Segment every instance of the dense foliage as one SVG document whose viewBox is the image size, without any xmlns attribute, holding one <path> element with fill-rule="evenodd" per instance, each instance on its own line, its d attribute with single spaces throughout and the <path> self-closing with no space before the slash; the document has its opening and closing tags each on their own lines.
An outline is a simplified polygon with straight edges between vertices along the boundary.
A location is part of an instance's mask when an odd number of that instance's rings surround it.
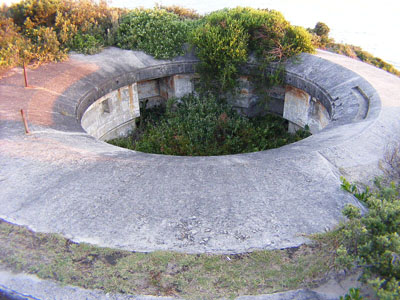
<svg viewBox="0 0 400 300">
<path fill-rule="evenodd" d="M 25 0 L 7 7 L 3 6 L 0 13 L 1 34 L 0 39 L 0 67 L 6 67 L 20 65 L 24 62 L 33 62 L 37 63 L 62 60 L 66 58 L 68 51 L 73 50 L 84 53 L 91 54 L 97 52 L 104 46 L 113 44 L 113 37 L 118 24 L 118 20 L 122 14 L 122 10 L 108 7 L 106 3 L 102 1 L 98 3 L 91 0 L 82 0 L 78 1 L 70 0 Z"/>
<path fill-rule="evenodd" d="M 255 52 L 260 62 L 280 61 L 302 52 L 312 52 L 315 46 L 350 56 L 374 65 L 387 71 L 400 76 L 400 72 L 391 65 L 355 46 L 335 43 L 329 36 L 329 26 L 320 22 L 308 33 L 303 28 L 290 25 L 279 12 L 265 9 L 238 8 L 221 10 L 202 17 L 193 10 L 177 6 L 157 6 L 151 10 L 137 9 L 132 11 L 109 7 L 105 1 L 85 0 L 24 0 L 9 7 L 3 4 L 0 8 L 0 68 L 7 68 L 33 62 L 37 64 L 44 62 L 67 59 L 67 54 L 71 50 L 86 54 L 98 53 L 104 46 L 118 46 L 124 48 L 141 50 L 160 58 L 169 58 L 183 53 L 183 45 L 188 42 L 192 43 L 202 61 L 201 70 L 207 83 L 213 83 L 216 91 L 225 91 L 234 86 L 239 65 L 249 59 L 249 55 Z"/>
<path fill-rule="evenodd" d="M 271 115 L 249 119 L 238 114 L 229 106 L 219 101 L 212 96 L 204 96 L 200 97 L 191 95 L 180 99 L 170 99 L 165 114 L 152 114 L 145 119 L 143 128 L 139 126 L 139 136 L 136 131 L 132 137 L 111 141 L 114 145 L 122 146 L 144 152 L 174 155 L 192 156 L 215 155 L 220 155 L 251 152 L 264 150 L 279 147 L 299 140 L 309 135 L 307 131 L 299 131 L 294 135 L 287 133 L 287 125 L 284 119 Z"/>
<path fill-rule="evenodd" d="M 191 42 L 195 47 L 197 55 L 201 61 L 200 66 L 200 71 L 203 79 L 218 92 L 224 92 L 235 86 L 240 64 L 248 61 L 250 53 L 255 53 L 258 59 L 265 62 L 280 61 L 302 52 L 312 52 L 314 48 L 311 42 L 311 35 L 302 28 L 291 26 L 280 13 L 272 10 L 260 10 L 249 8 L 238 8 L 232 9 L 225 9 L 214 12 L 206 16 L 192 34 Z"/>
<path fill-rule="evenodd" d="M 162 9 L 152 9 L 146 10 L 136 9 L 123 17 L 119 26 L 116 40 L 118 46 L 125 49 L 142 50 L 152 55 L 157 58 L 169 58 L 183 54 L 184 50 L 183 46 L 187 39 L 192 22 L 183 20 L 177 15 Z"/>
<path fill-rule="evenodd" d="M 376 188 L 372 193 L 368 190 L 362 192 L 354 185 L 343 179 L 342 187 L 353 194 L 364 203 L 369 210 L 363 217 L 359 209 L 350 205 L 345 208 L 344 215 L 350 220 L 339 229 L 343 236 L 343 245 L 339 250 L 342 259 L 346 259 L 350 262 L 355 260 L 359 264 L 365 268 L 364 276 L 372 285 L 380 299 L 389 300 L 400 299 L 400 207 L 399 186 L 392 183 L 387 187 L 383 186 L 379 180 L 375 181 Z"/>
</svg>

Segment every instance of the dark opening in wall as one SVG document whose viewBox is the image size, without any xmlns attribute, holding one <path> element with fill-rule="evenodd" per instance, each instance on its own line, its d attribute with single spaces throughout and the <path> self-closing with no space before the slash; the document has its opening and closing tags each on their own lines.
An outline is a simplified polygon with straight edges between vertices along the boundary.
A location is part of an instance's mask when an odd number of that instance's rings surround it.
<svg viewBox="0 0 400 300">
<path fill-rule="evenodd" d="M 102 102 L 102 107 L 103 113 L 110 113 L 110 107 L 109 100 L 111 100 L 107 98 L 107 99 Z"/>
</svg>

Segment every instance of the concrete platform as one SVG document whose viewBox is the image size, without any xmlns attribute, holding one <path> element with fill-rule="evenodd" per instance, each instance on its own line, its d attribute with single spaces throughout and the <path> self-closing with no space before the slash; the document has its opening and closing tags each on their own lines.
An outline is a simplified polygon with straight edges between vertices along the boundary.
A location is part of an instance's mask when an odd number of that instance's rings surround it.
<svg viewBox="0 0 400 300">
<path fill-rule="evenodd" d="M 341 210 L 346 203 L 358 204 L 354 198 L 340 190 L 340 174 L 352 181 L 367 182 L 380 173 L 379 164 L 389 147 L 398 144 L 400 130 L 400 79 L 381 70 L 348 58 L 320 51 L 316 56 L 303 55 L 301 63 L 288 64 L 287 68 L 290 78 L 323 92 L 334 105 L 333 122 L 319 133 L 303 141 L 274 150 L 250 154 L 215 157 L 176 157 L 145 154 L 118 148 L 99 141 L 85 133 L 79 123 L 79 116 L 92 101 L 127 82 L 170 72 L 190 72 L 194 61 L 192 57 L 177 58 L 173 61 L 158 61 L 142 53 L 115 49 L 108 49 L 95 56 L 72 55 L 68 62 L 46 65 L 28 72 L 31 88 L 24 88 L 21 69 L 8 71 L 0 81 L 0 217 L 14 223 L 27 226 L 37 231 L 60 233 L 75 240 L 135 251 L 172 250 L 186 252 L 236 253 L 258 249 L 272 249 L 296 246 L 308 240 L 302 235 L 322 231 L 335 225 L 341 220 Z M 0 275 L 0 290 L 18 299 L 155 299 L 158 297 L 106 294 L 57 284 L 21 274 L 15 275 L 2 271 Z M 300 290 L 279 294 L 241 297 L 237 299 L 336 299 L 337 295 L 305 290 Z M 358 117 L 361 105 L 352 107 L 353 89 L 361 86 L 367 93 L 368 109 L 363 119 Z M 25 136 L 19 109 L 25 109 L 32 134 Z"/>
<path fill-rule="evenodd" d="M 316 56 L 303 55 L 300 61 L 287 65 L 288 72 L 302 84 L 308 82 L 325 93 L 336 106 L 332 123 L 319 133 L 299 142 L 277 149 L 257 153 L 215 157 L 179 157 L 147 154 L 126 150 L 98 141 L 84 132 L 79 123 L 79 117 L 90 102 L 128 82 L 170 73 L 187 72 L 193 65 L 194 57 L 182 57 L 169 61 L 159 61 L 143 53 L 110 48 L 97 55 L 87 56 L 73 54 L 68 62 L 46 65 L 28 72 L 30 88 L 24 88 L 21 69 L 10 70 L 0 81 L 0 217 L 15 224 L 26 225 L 34 231 L 59 233 L 78 242 L 83 241 L 103 246 L 138 251 L 171 250 L 192 253 L 234 253 L 251 251 L 257 249 L 274 249 L 296 246 L 307 241 L 303 234 L 320 232 L 333 227 L 342 219 L 341 211 L 346 203 L 359 204 L 353 197 L 340 189 L 340 175 L 352 181 L 366 182 L 380 173 L 379 162 L 384 156 L 387 146 L 399 140 L 400 126 L 400 79 L 381 70 L 348 58 L 320 51 Z M 369 109 L 363 118 L 357 118 L 358 106 L 345 108 L 355 96 L 350 90 L 360 85 L 367 94 Z M 32 134 L 25 135 L 19 109 L 25 109 Z"/>
</svg>

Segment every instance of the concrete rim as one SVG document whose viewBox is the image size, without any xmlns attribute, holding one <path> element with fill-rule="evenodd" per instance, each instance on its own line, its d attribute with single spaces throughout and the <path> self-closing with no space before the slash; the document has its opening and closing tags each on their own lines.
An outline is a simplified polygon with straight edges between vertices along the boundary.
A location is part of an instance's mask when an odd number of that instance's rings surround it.
<svg viewBox="0 0 400 300">
<path fill-rule="evenodd" d="M 352 70 L 364 78 L 356 76 L 333 87 L 330 94 L 345 106 L 346 93 L 339 94 L 345 85 L 354 86 L 354 82 L 367 85 L 369 94 L 373 99 L 370 112 L 364 121 L 354 123 L 336 122 L 339 132 L 331 126 L 307 140 L 275 150 L 265 152 L 224 157 L 199 158 L 197 162 L 190 158 L 164 157 L 159 164 L 160 156 L 137 153 L 117 148 L 97 141 L 83 132 L 76 120 L 76 99 L 83 99 L 87 90 L 92 88 L 101 92 L 101 82 L 114 72 L 160 64 L 146 55 L 119 50 L 126 57 L 109 57 L 113 50 L 107 50 L 96 57 L 73 55 L 69 62 L 57 65 L 49 64 L 29 73 L 33 89 L 25 89 L 18 70 L 10 71 L 0 82 L 0 93 L 5 96 L 0 104 L 0 204 L 0 218 L 44 232 L 57 232 L 74 239 L 125 249 L 133 249 L 137 243 L 146 246 L 154 244 L 178 251 L 231 253 L 261 248 L 267 249 L 289 247 L 307 241 L 296 236 L 302 229 L 310 229 L 309 233 L 322 230 L 337 223 L 340 218 L 340 209 L 348 202 L 358 205 L 352 197 L 340 191 L 338 176 L 343 175 L 351 181 L 366 182 L 381 172 L 378 162 L 384 157 L 388 145 L 399 140 L 400 124 L 400 79 L 378 69 L 344 57 L 320 51 L 317 55 L 325 60 L 309 56 L 305 58 L 323 64 L 327 60 L 335 63 L 327 69 L 334 71 L 336 63 Z M 185 192 L 204 184 L 209 188 L 218 188 L 219 192 L 206 194 L 202 197 L 190 194 L 195 201 L 184 203 L 189 205 L 210 197 L 223 196 L 224 188 L 229 199 L 217 197 L 228 210 L 228 215 L 218 206 L 207 208 L 211 213 L 210 222 L 216 221 L 215 226 L 230 228 L 234 231 L 225 234 L 232 239 L 221 239 L 219 243 L 201 245 L 196 236 L 207 237 L 201 229 L 209 229 L 195 220 L 206 220 L 201 206 L 189 209 L 177 202 L 172 202 L 190 216 L 180 220 L 179 210 L 165 209 L 166 214 L 157 216 L 152 221 L 159 221 L 177 211 L 175 232 L 186 234 L 186 239 L 168 243 L 168 239 L 175 236 L 153 230 L 145 214 L 151 222 L 151 210 L 166 203 L 160 202 L 134 208 L 143 212 L 143 219 L 136 215 L 129 219 L 133 211 L 130 207 L 136 191 L 148 201 L 157 194 L 151 192 L 155 185 L 145 185 L 151 180 L 157 184 L 166 174 L 180 183 L 169 188 L 164 181 L 156 192 L 167 198 L 177 194 L 180 201 Z M 257 222 L 264 226 L 263 219 L 256 219 L 252 210 L 271 221 L 275 227 L 263 227 L 279 234 L 278 240 L 251 230 Z M 19 114 L 21 107 L 27 111 L 33 135 L 25 136 Z M 176 172 L 172 176 L 165 171 L 186 168 L 186 174 L 198 175 L 199 185 Z M 294 296 L 310 298 L 310 291 L 295 291 L 278 297 L 289 299 Z M 301 79 L 314 82 L 312 69 L 299 65 L 302 71 Z M 260 197 L 254 200 L 250 197 L 266 191 L 272 192 L 283 206 L 279 206 L 273 197 Z M 142 231 L 150 237 L 148 243 L 132 238 L 132 231 L 136 233 Z M 276 209 L 279 219 L 267 214 L 262 208 L 269 205 L 270 212 Z M 2 291 L 14 285 L 2 276 Z M 141 182 L 133 188 L 127 188 L 133 177 Z M 33 290 L 20 285 L 18 290 L 34 295 Z M 231 249 L 222 247 L 234 242 L 243 246 Z M 217 238 L 222 234 L 210 230 L 208 237 Z M 274 299 L 275 295 L 251 297 L 255 299 Z M 245 235 L 252 234 L 264 243 L 254 245 L 254 237 Z M 232 176 L 231 184 L 225 183 L 227 173 Z M 78 291 L 78 296 L 87 296 L 90 291 Z M 213 176 L 217 181 L 214 185 L 206 180 Z M 312 295 L 317 299 L 331 299 L 322 295 Z M 164 245 L 156 242 L 164 234 Z M 224 224 L 223 217 L 235 217 Z M 117 61 L 115 69 L 110 62 L 113 58 Z M 116 218 L 122 218 L 124 222 L 112 222 Z M 136 299 L 150 299 L 142 296 L 132 296 Z M 278 173 L 281 168 L 288 169 L 286 173 Z M 110 297 L 93 292 L 96 297 Z M 100 65 L 95 59 L 107 60 Z M 140 227 L 131 225 L 140 220 Z M 241 203 L 240 197 L 250 200 Z M 112 231 L 105 230 L 107 226 L 112 226 Z M 212 216 L 213 210 L 221 216 Z M 314 70 L 320 68 L 319 64 L 314 65 Z M 186 190 L 183 179 L 189 184 Z M 146 167 L 153 171 L 145 173 Z M 243 210 L 245 218 L 239 216 Z M 330 87 L 319 85 L 326 90 Z M 114 186 L 109 181 L 118 182 Z M 116 208 L 114 202 L 122 207 Z M 284 188 L 275 188 L 281 184 Z M 21 281 L 27 280 L 21 275 Z M 59 297 L 65 294 L 63 289 Z M 251 188 L 242 190 L 246 186 Z"/>
<path fill-rule="evenodd" d="M 17 75 L 12 73 L 1 81 L 0 90 L 10 97 L 2 108 L 1 129 L 2 188 L 0 217 L 17 224 L 26 225 L 37 231 L 56 232 L 77 241 L 84 241 L 100 245 L 136 251 L 170 250 L 186 252 L 234 253 L 263 249 L 273 249 L 297 246 L 307 241 L 304 235 L 334 227 L 342 219 L 341 210 L 348 203 L 361 206 L 354 198 L 340 190 L 340 176 L 365 182 L 379 173 L 379 161 L 384 157 L 385 147 L 394 138 L 392 126 L 398 126 L 396 110 L 386 108 L 387 103 L 369 82 L 359 75 L 333 62 L 338 57 L 321 52 L 317 56 L 301 55 L 301 61 L 287 64 L 287 82 L 314 95 L 319 93 L 321 101 L 331 101 L 333 121 L 319 133 L 299 142 L 276 149 L 255 153 L 215 157 L 178 157 L 140 153 L 118 148 L 98 141 L 84 133 L 78 121 L 87 106 L 106 93 L 128 83 L 183 72 L 193 72 L 195 58 L 190 56 L 176 58 L 172 61 L 158 61 L 143 53 L 110 48 L 95 56 L 72 55 L 69 62 L 47 65 L 30 72 L 31 84 L 37 87 L 29 90 L 22 87 Z M 358 101 L 353 92 L 355 87 L 361 88 L 370 103 L 366 119 L 355 120 L 358 110 Z M 25 106 L 33 133 L 30 137 L 23 134 L 17 111 Z M 396 83 L 399 79 L 375 68 L 361 64 L 369 72 Z M 344 64 L 354 64 L 359 68 L 358 62 L 347 59 Z M 11 97 L 21 99 L 15 103 Z"/>
</svg>

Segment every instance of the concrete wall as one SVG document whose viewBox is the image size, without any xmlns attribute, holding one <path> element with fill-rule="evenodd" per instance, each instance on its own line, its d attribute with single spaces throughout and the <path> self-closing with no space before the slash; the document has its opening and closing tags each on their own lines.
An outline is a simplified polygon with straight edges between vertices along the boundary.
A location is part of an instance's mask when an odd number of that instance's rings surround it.
<svg viewBox="0 0 400 300">
<path fill-rule="evenodd" d="M 147 108 L 162 104 L 171 97 L 181 97 L 194 91 L 194 80 L 197 76 L 193 74 L 180 74 L 159 78 L 141 81 L 118 89 L 107 94 L 94 102 L 83 114 L 81 122 L 83 128 L 91 135 L 101 140 L 107 140 L 126 135 L 131 130 L 135 130 L 135 119 L 140 116 L 140 102 L 145 103 Z M 266 112 L 274 113 L 282 116 L 290 122 L 289 131 L 293 132 L 308 125 L 312 133 L 316 133 L 329 124 L 330 119 L 329 112 L 321 102 L 304 91 L 289 85 L 262 89 L 256 89 L 250 76 L 241 76 L 239 80 L 239 93 L 228 96 L 233 107 L 241 113 L 251 117 L 264 114 Z"/>
<path fill-rule="evenodd" d="M 274 113 L 281 116 L 290 122 L 289 131 L 293 132 L 308 125 L 312 134 L 321 130 L 329 124 L 330 120 L 329 112 L 319 100 L 311 96 L 306 92 L 290 85 L 280 86 L 275 86 L 271 88 L 256 88 L 252 82 L 251 76 L 241 76 L 239 79 L 239 94 L 230 97 L 230 103 L 241 113 L 251 117 L 264 114 L 266 112 Z"/>
<path fill-rule="evenodd" d="M 330 120 L 329 114 L 327 110 L 316 98 L 312 97 L 304 91 L 294 87 L 287 85 L 285 91 L 284 106 L 283 117 L 290 122 L 289 131 L 293 132 L 299 128 L 303 128 L 308 125 L 312 134 L 316 133 L 328 125 Z"/>
<path fill-rule="evenodd" d="M 139 108 L 139 103 L 137 83 L 133 83 L 133 84 L 120 88 L 105 95 L 90 105 L 83 115 L 81 120 L 81 124 L 85 131 L 96 138 L 102 140 L 107 140 L 126 135 L 131 130 L 135 128 L 135 119 L 140 115 Z"/>
<path fill-rule="evenodd" d="M 145 103 L 146 108 L 162 104 L 167 99 L 173 97 L 181 97 L 192 92 L 194 88 L 192 82 L 193 74 L 179 74 L 171 76 L 156 79 L 146 80 L 125 86 L 111 92 L 100 98 L 90 105 L 84 113 L 81 119 L 81 124 L 85 131 L 96 138 L 102 140 L 108 140 L 119 137 L 126 136 L 128 132 L 135 129 L 135 121 L 140 115 L 140 102 Z"/>
</svg>

